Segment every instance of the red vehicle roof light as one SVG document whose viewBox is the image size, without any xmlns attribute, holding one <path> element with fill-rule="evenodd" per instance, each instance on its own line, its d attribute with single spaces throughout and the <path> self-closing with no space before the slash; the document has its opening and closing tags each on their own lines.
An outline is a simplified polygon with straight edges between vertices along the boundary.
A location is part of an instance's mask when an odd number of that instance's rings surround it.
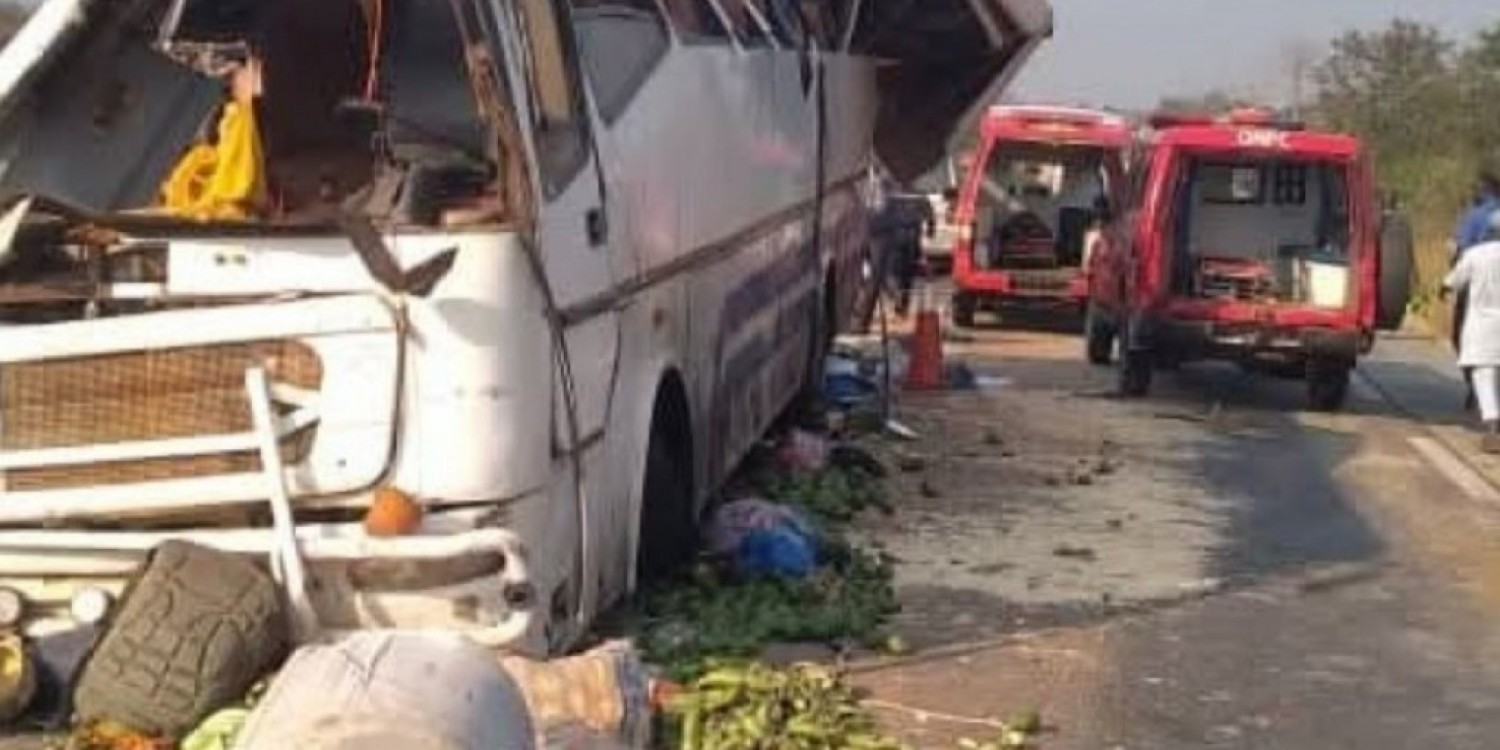
<svg viewBox="0 0 1500 750">
<path fill-rule="evenodd" d="M 1032 127 L 1043 130 L 1082 129 L 1106 127 L 1120 127 L 1125 125 L 1124 119 L 1113 113 L 1083 109 L 1018 106 L 999 106 L 991 109 L 991 116 L 997 120 L 1008 120 L 1026 127 Z"/>
</svg>

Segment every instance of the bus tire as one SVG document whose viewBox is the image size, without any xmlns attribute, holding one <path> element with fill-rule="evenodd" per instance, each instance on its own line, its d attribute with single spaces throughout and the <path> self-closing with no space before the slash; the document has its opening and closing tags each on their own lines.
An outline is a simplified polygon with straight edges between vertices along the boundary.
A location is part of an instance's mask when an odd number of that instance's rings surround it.
<svg viewBox="0 0 1500 750">
<path fill-rule="evenodd" d="M 74 697 L 76 713 L 82 720 L 107 719 L 150 734 L 174 738 L 182 737 L 213 711 L 242 698 L 252 685 L 285 656 L 290 640 L 287 617 L 275 582 L 250 560 L 181 541 L 168 541 L 154 550 L 137 579 L 130 586 L 102 638 L 82 670 Z"/>
<path fill-rule="evenodd" d="M 658 397 L 642 482 L 642 501 L 636 558 L 637 581 L 648 584 L 669 578 L 684 567 L 693 558 L 698 540 L 697 519 L 691 477 L 691 448 L 686 431 L 685 413 L 675 414 L 684 404 L 674 404 L 678 399 L 668 391 Z"/>
</svg>

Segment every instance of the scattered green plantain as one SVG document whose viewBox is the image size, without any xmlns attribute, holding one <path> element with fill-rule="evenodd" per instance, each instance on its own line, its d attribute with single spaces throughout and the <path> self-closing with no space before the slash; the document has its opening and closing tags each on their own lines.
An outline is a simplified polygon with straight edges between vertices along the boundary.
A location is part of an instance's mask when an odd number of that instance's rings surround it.
<svg viewBox="0 0 1500 750">
<path fill-rule="evenodd" d="M 856 694 L 834 673 L 817 665 L 799 664 L 782 670 L 755 663 L 713 662 L 708 671 L 688 686 L 667 708 L 670 723 L 666 747 L 678 750 L 901 750 L 902 745 L 878 731 L 872 718 L 860 707 Z"/>
</svg>

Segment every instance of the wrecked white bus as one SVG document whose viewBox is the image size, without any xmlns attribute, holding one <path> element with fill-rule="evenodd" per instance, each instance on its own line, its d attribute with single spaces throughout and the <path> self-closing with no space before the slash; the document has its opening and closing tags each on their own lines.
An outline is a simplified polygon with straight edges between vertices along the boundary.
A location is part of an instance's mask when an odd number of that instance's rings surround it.
<svg viewBox="0 0 1500 750">
<path fill-rule="evenodd" d="M 394 627 L 461 631 L 488 645 L 538 652 L 568 645 L 602 608 L 684 553 L 700 505 L 819 368 L 821 346 L 848 299 L 866 230 L 861 181 L 876 155 L 897 174 L 916 175 L 940 155 L 948 134 L 998 91 L 1050 30 L 1050 11 L 1042 0 L 822 0 L 47 0 L 0 56 L 0 591 L 8 616 L 35 634 L 67 629 L 103 615 L 145 553 L 173 537 L 269 560 L 298 610 L 323 630 Z M 424 509 L 419 525 L 381 536 L 366 531 L 374 497 L 408 499 Z"/>
</svg>

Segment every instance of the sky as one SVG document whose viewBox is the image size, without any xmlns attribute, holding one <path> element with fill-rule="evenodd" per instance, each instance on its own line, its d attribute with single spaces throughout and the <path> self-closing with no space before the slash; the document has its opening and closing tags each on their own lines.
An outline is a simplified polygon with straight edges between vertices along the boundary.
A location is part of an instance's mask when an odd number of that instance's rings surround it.
<svg viewBox="0 0 1500 750">
<path fill-rule="evenodd" d="M 1472 35 L 1475 30 L 1500 22 L 1500 0 L 1053 0 L 1056 34 L 1040 48 L 1016 82 L 1012 94 L 1030 101 L 1149 108 L 1166 95 L 1195 95 L 1220 87 L 1233 93 L 1288 102 L 1292 77 L 1289 51 L 1301 48 L 1320 56 L 1330 39 L 1351 28 L 1377 29 L 1398 17 L 1434 24 L 1457 40 Z"/>
<path fill-rule="evenodd" d="M 1351 28 L 1378 29 L 1398 17 L 1434 24 L 1454 39 L 1462 39 L 1487 26 L 1500 23 L 1500 0 L 1050 0 L 1055 12 L 1056 35 L 1039 49 L 1013 86 L 1011 95 L 1030 101 L 1137 108 L 1154 106 L 1164 96 L 1197 95 L 1216 89 L 1273 102 L 1290 102 L 1293 65 L 1287 61 L 1293 49 L 1310 58 L 1320 55 L 1330 39 Z M 0 0 L 4 4 L 34 5 L 38 0 Z"/>
</svg>

